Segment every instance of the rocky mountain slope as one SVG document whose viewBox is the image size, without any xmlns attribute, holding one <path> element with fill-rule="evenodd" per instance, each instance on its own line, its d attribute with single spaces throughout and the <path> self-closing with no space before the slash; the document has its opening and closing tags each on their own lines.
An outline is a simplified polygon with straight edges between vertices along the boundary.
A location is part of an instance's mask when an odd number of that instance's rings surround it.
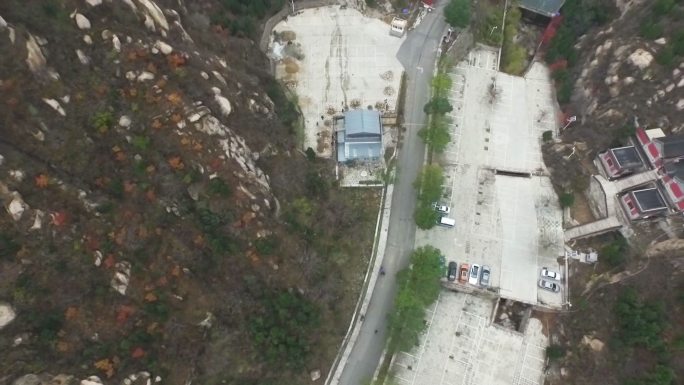
<svg viewBox="0 0 684 385">
<path fill-rule="evenodd" d="M 594 220 L 583 196 L 590 175 L 598 173 L 592 161 L 597 154 L 612 146 L 626 145 L 636 126 L 661 129 L 668 134 L 684 134 L 684 2 L 671 0 L 578 0 L 564 5 L 562 25 L 551 28 L 554 41 L 546 44 L 546 58 L 554 72 L 563 118 L 577 116 L 558 139 L 545 144 L 545 160 L 559 189 L 574 194 L 575 200 L 570 212 L 580 223 Z M 631 223 L 632 235 L 627 243 L 621 236 L 610 234 L 572 243 L 575 248 L 597 248 L 600 262 L 595 266 L 573 263 L 568 271 L 572 309 L 557 315 L 546 314 L 552 345 L 548 352 L 547 384 L 592 384 L 668 385 L 683 382 L 684 365 L 682 320 L 684 316 L 684 277 L 681 273 L 682 257 L 682 216 L 674 215 L 663 220 L 647 220 Z"/>
<path fill-rule="evenodd" d="M 309 371 L 326 371 L 345 332 L 372 242 L 377 191 L 340 192 L 332 185 L 328 163 L 306 158 L 295 146 L 296 109 L 266 71 L 267 61 L 251 40 L 239 36 L 250 30 L 215 26 L 215 14 L 234 24 L 241 11 L 258 4 L 260 12 L 275 11 L 279 2 L 148 0 L 7 0 L 0 2 L 0 197 L 4 210 L 0 218 L 0 384 L 72 384 L 302 383 L 310 381 Z"/>
<path fill-rule="evenodd" d="M 576 162 L 577 158 L 565 159 L 572 151 L 572 145 L 548 146 L 545 161 L 554 169 L 557 183 L 580 192 L 586 187 L 586 179 L 591 171 L 591 159 L 609 146 L 624 143 L 633 130 L 635 117 L 640 125 L 650 128 L 661 128 L 668 133 L 680 133 L 684 127 L 684 8 L 681 1 L 661 0 L 651 2 L 639 0 L 586 0 L 570 3 L 563 8 L 563 27 L 555 28 L 554 42 L 547 47 L 546 58 L 555 72 L 561 106 L 565 117 L 576 115 L 579 119 L 563 133 L 564 143 L 579 144 L 576 149 L 581 162 Z"/>
</svg>

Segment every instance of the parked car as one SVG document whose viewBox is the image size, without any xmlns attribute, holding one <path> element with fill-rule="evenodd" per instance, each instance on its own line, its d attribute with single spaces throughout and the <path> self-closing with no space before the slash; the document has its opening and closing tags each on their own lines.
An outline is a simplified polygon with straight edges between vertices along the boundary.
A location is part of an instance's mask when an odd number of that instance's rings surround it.
<svg viewBox="0 0 684 385">
<path fill-rule="evenodd" d="M 436 211 L 443 214 L 449 214 L 450 212 L 450 207 L 445 205 L 441 205 L 438 203 L 434 203 L 433 206 Z"/>
<path fill-rule="evenodd" d="M 556 292 L 556 293 L 560 291 L 560 286 L 556 283 L 546 280 L 542 278 L 543 279 L 539 279 L 538 286 L 543 289 L 549 291 Z"/>
<path fill-rule="evenodd" d="M 470 270 L 469 283 L 475 285 L 477 285 L 479 281 L 480 271 L 480 265 L 476 264 L 472 264 Z"/>
<path fill-rule="evenodd" d="M 561 279 L 561 274 L 557 272 L 549 270 L 547 267 L 543 267 L 541 271 L 541 277 L 544 278 L 548 278 L 554 280 L 560 281 Z"/>
<path fill-rule="evenodd" d="M 447 278 L 448 276 L 448 281 L 455 281 L 458 272 L 457 263 L 452 261 L 448 263 L 448 273 Z"/>
<path fill-rule="evenodd" d="M 454 227 L 455 225 L 455 219 L 446 217 L 447 216 L 442 216 L 438 219 L 437 223 L 438 225 L 446 227 Z"/>
<path fill-rule="evenodd" d="M 459 273 L 459 277 L 458 279 L 460 283 L 467 283 L 468 281 L 469 272 L 470 268 L 469 264 L 461 264 L 460 270 Z"/>
<path fill-rule="evenodd" d="M 484 287 L 488 287 L 489 286 L 490 278 L 491 271 L 489 266 L 485 265 L 483 265 L 481 269 L 480 285 Z"/>
</svg>

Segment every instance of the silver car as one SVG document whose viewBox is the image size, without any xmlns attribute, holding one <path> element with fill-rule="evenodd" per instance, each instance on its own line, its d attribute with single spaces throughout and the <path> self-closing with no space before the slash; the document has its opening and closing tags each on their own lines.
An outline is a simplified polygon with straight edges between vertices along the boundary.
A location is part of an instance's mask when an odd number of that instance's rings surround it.
<svg viewBox="0 0 684 385">
<path fill-rule="evenodd" d="M 538 286 L 543 289 L 548 291 L 555 292 L 557 292 L 556 293 L 560 291 L 560 286 L 556 283 L 546 280 L 542 278 L 538 282 Z"/>
<path fill-rule="evenodd" d="M 489 266 L 485 265 L 484 264 L 481 268 L 480 285 L 484 287 L 488 287 L 490 282 L 490 277 L 491 271 Z"/>
</svg>

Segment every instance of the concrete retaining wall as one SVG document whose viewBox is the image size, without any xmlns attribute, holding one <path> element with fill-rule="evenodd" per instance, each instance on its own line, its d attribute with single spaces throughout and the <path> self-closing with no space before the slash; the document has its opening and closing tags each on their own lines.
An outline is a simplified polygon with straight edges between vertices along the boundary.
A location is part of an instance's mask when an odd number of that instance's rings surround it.
<svg viewBox="0 0 684 385">
<path fill-rule="evenodd" d="M 585 191 L 588 198 L 590 208 L 595 218 L 605 218 L 608 216 L 607 205 L 607 199 L 606 194 L 600 182 L 599 182 L 594 175 L 590 180 L 589 188 Z"/>
</svg>

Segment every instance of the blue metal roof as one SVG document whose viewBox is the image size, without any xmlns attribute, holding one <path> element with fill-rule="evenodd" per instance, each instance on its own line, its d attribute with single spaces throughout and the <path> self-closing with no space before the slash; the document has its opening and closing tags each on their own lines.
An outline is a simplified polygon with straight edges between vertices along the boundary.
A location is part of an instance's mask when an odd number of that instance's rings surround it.
<svg viewBox="0 0 684 385">
<path fill-rule="evenodd" d="M 558 13 L 563 4 L 564 4 L 565 0 L 520 0 L 519 5 L 520 7 L 528 10 L 548 17 L 552 17 Z"/>
<path fill-rule="evenodd" d="M 360 109 L 355 110 L 350 110 L 344 114 L 344 128 L 346 132 L 345 134 L 348 139 L 355 136 L 381 135 L 382 131 L 379 112 L 374 110 Z"/>
</svg>

